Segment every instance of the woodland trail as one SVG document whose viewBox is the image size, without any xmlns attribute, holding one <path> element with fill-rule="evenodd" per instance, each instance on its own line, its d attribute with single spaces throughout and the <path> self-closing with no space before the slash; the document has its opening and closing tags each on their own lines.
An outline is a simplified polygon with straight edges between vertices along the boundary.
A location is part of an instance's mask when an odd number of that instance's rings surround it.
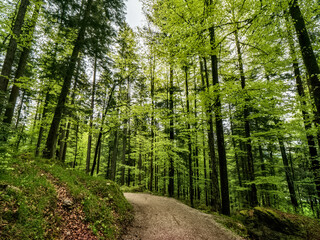
<svg viewBox="0 0 320 240">
<path fill-rule="evenodd" d="M 185 205 L 174 199 L 165 197 L 154 196 L 149 194 L 139 193 L 123 193 L 129 202 L 134 206 L 135 218 L 132 225 L 128 230 L 127 234 L 121 238 L 124 240 L 226 240 L 241 239 L 240 237 L 236 236 L 230 231 L 224 228 L 213 220 L 212 216 L 204 213 Z"/>
<path fill-rule="evenodd" d="M 61 240 L 96 240 L 98 239 L 93 233 L 89 226 L 89 224 L 84 221 L 85 217 L 82 207 L 79 203 L 74 203 L 71 195 L 68 191 L 66 185 L 60 182 L 49 173 L 43 171 L 43 174 L 47 176 L 48 180 L 52 183 L 57 193 L 57 207 L 55 213 L 60 220 L 60 224 L 58 228 L 60 231 L 58 239 Z"/>
</svg>

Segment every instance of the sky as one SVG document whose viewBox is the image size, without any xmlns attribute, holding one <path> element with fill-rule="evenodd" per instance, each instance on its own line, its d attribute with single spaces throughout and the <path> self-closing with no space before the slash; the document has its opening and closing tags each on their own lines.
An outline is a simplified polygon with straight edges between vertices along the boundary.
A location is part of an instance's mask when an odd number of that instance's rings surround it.
<svg viewBox="0 0 320 240">
<path fill-rule="evenodd" d="M 141 2 L 138 1 L 140 0 L 127 0 L 126 4 L 127 6 L 127 13 L 126 17 L 128 24 L 132 27 L 130 28 L 134 28 L 143 24 L 143 21 L 144 17 L 142 11 L 142 6 Z"/>
</svg>

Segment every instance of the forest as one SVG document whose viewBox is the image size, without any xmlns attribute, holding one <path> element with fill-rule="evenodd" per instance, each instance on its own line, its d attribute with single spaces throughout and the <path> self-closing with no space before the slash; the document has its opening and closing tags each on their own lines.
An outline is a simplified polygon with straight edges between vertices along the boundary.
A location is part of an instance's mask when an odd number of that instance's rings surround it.
<svg viewBox="0 0 320 240">
<path fill-rule="evenodd" d="M 146 22 L 133 30 L 125 20 L 125 1 L 118 0 L 2 0 L 0 6 L 0 172 L 7 170 L 14 155 L 28 153 L 37 159 L 44 158 L 92 176 L 112 180 L 125 189 L 137 189 L 180 199 L 193 207 L 208 208 L 227 216 L 238 210 L 262 206 L 320 219 L 320 27 L 320 6 L 318 0 L 142 0 Z"/>
</svg>

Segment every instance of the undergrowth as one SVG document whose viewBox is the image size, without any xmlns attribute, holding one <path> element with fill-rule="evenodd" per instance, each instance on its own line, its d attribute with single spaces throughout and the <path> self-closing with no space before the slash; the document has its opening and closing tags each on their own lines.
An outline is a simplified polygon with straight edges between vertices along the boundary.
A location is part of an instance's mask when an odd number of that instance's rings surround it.
<svg viewBox="0 0 320 240">
<path fill-rule="evenodd" d="M 90 176 L 76 170 L 66 168 L 58 164 L 40 159 L 34 160 L 31 155 L 25 154 L 9 161 L 6 168 L 1 169 L 0 178 L 0 239 L 15 239 L 58 239 L 59 229 L 64 226 L 60 218 L 54 214 L 57 202 L 57 195 L 51 182 L 46 177 L 44 171 L 50 173 L 61 182 L 65 184 L 75 202 L 82 204 L 85 215 L 85 219 L 89 224 L 94 233 L 102 239 L 116 239 L 120 236 L 125 225 L 129 223 L 132 219 L 131 207 L 124 197 L 118 186 L 112 182 L 104 179 Z"/>
</svg>

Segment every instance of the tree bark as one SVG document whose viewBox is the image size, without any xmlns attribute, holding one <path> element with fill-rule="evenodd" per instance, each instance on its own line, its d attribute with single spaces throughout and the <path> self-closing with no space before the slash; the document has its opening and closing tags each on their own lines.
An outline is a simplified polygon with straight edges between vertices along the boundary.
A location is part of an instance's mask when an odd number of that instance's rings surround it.
<svg viewBox="0 0 320 240">
<path fill-rule="evenodd" d="M 90 15 L 90 12 L 93 0 L 88 0 L 86 8 L 83 19 L 82 18 L 81 24 L 77 38 L 75 42 L 69 65 L 67 69 L 62 88 L 58 101 L 55 111 L 54 115 L 46 142 L 46 146 L 43 153 L 43 157 L 49 159 L 54 157 L 55 150 L 57 138 L 57 133 L 62 116 L 62 112 L 64 111 L 64 108 L 69 91 L 75 67 L 79 54 L 82 49 L 84 42 L 85 33 L 88 19 Z"/>
<path fill-rule="evenodd" d="M 211 170 L 210 174 L 211 182 L 211 207 L 212 207 L 214 211 L 220 212 L 221 210 L 221 201 L 219 185 L 218 177 L 217 164 L 216 156 L 215 151 L 214 134 L 212 110 L 211 104 L 208 98 L 209 98 L 209 88 L 210 86 L 207 65 L 206 58 L 203 58 L 204 62 L 204 70 L 206 82 L 206 86 L 205 86 L 207 97 L 206 101 L 207 123 L 209 127 L 209 129 L 207 129 L 208 139 L 209 152 L 210 160 L 210 166 Z"/>
<path fill-rule="evenodd" d="M 293 178 L 291 173 L 287 156 L 283 140 L 279 137 L 278 139 L 282 158 L 285 171 L 286 178 L 290 195 L 291 202 L 295 209 L 299 208 L 298 207 L 298 204 L 295 190 L 294 185 Z"/>
<path fill-rule="evenodd" d="M 15 84 L 19 82 L 19 78 L 23 76 L 25 71 L 25 68 L 27 64 L 28 57 L 30 53 L 31 49 L 31 43 L 33 34 L 37 21 L 42 4 L 36 4 L 31 20 L 32 20 L 32 23 L 27 32 L 28 37 L 29 35 L 29 40 L 26 47 L 24 47 L 22 53 L 21 53 L 18 65 L 15 75 L 15 77 L 11 92 L 9 98 L 5 113 L 4 123 L 11 124 L 14 112 L 17 99 L 19 95 L 20 88 Z"/>
<path fill-rule="evenodd" d="M 248 176 L 251 183 L 250 186 L 249 197 L 250 207 L 254 207 L 258 205 L 257 190 L 255 183 L 253 183 L 255 179 L 254 164 L 252 150 L 251 136 L 250 129 L 249 117 L 250 113 L 249 112 L 248 101 L 249 101 L 247 97 L 246 96 L 244 100 L 245 102 L 243 113 L 243 115 L 245 123 L 245 128 L 246 146 L 248 170 Z M 246 79 L 245 79 L 243 63 L 238 34 L 238 30 L 236 30 L 235 33 L 235 38 L 238 56 L 239 70 L 240 71 L 241 85 L 242 90 L 246 90 Z"/>
<path fill-rule="evenodd" d="M 216 54 L 211 54 L 211 68 L 212 72 L 213 84 L 215 91 L 215 97 L 214 108 L 216 124 L 217 141 L 219 160 L 220 177 L 221 193 L 222 208 L 221 210 L 222 214 L 230 216 L 230 208 L 229 191 L 228 180 L 227 161 L 226 156 L 224 135 L 222 115 L 222 108 L 219 83 L 218 74 L 218 60 Z M 210 27 L 209 30 L 210 34 L 210 38 L 211 50 L 214 51 L 216 47 L 214 27 Z"/>
<path fill-rule="evenodd" d="M 17 47 L 17 39 L 19 39 L 21 31 L 22 25 L 23 27 L 25 15 L 29 4 L 29 0 L 21 0 L 21 1 L 16 19 L 14 24 L 12 34 L 13 32 L 13 36 L 11 36 L 2 68 L 0 78 L 0 96 L 2 100 L 2 102 L 0 106 L 0 115 L 1 113 L 3 108 L 4 100 L 3 96 L 1 96 L 1 95 L 6 93 L 9 80 L 13 63 L 15 54 Z"/>
<path fill-rule="evenodd" d="M 173 73 L 173 69 L 171 65 L 170 66 L 170 74 L 169 79 L 170 77 L 169 102 L 169 110 L 170 114 L 169 119 L 170 117 L 169 123 L 170 127 L 169 132 L 169 136 L 171 143 L 171 147 L 169 155 L 169 177 L 168 192 L 170 197 L 174 196 L 174 161 L 172 151 L 173 151 L 174 139 L 174 118 L 173 113 L 174 115 L 174 111 L 173 106 L 174 108 L 173 100 L 174 92 Z"/>
<path fill-rule="evenodd" d="M 188 149 L 189 151 L 188 156 L 188 160 L 189 180 L 189 191 L 190 203 L 191 207 L 194 207 L 194 197 L 193 180 L 193 176 L 192 157 L 192 150 L 191 131 L 191 126 L 189 121 L 187 120 L 188 140 Z M 186 65 L 185 70 L 185 79 L 186 95 L 187 115 L 187 119 L 190 119 L 190 110 L 189 95 L 188 76 L 188 68 Z"/>
<path fill-rule="evenodd" d="M 90 105 L 91 111 L 89 123 L 89 129 L 88 140 L 87 149 L 86 168 L 86 173 L 89 174 L 90 170 L 91 149 L 92 143 L 92 139 L 93 121 L 94 106 L 95 94 L 96 77 L 97 65 L 97 57 L 95 57 L 94 64 L 94 68 L 93 79 L 92 88 L 91 103 L 91 107 Z"/>
<path fill-rule="evenodd" d="M 297 90 L 299 96 L 302 114 L 304 122 L 305 127 L 309 153 L 316 186 L 317 194 L 320 198 L 320 165 L 318 159 L 318 153 L 316 147 L 314 136 L 309 132 L 312 128 L 312 124 L 311 119 L 309 114 L 306 110 L 307 103 L 305 98 L 306 98 L 305 94 L 300 70 L 296 53 L 292 35 L 289 26 L 287 28 L 289 45 L 291 57 L 293 61 L 292 67 L 293 67 Z M 319 123 L 317 120 L 320 118 L 316 116 L 315 123 L 317 127 L 319 127 Z M 301 39 L 302 43 L 306 40 Z M 317 130 L 317 134 L 319 135 L 319 130 Z M 310 48 L 306 54 L 310 52 Z M 304 34 L 308 34 L 305 31 Z M 311 49 L 313 54 L 312 47 Z M 299 41 L 300 41 L 300 36 Z M 312 80 L 315 81 L 317 80 Z"/>
<path fill-rule="evenodd" d="M 16 120 L 15 129 L 17 129 L 20 121 L 20 117 L 22 110 L 22 109 L 24 102 L 26 94 L 26 91 L 24 90 L 22 95 L 18 110 L 17 118 Z"/>
<path fill-rule="evenodd" d="M 93 176 L 94 171 L 98 154 L 99 148 L 99 146 L 101 142 L 103 131 L 103 127 L 104 121 L 110 107 L 110 104 L 113 97 L 114 90 L 116 86 L 116 83 L 114 83 L 110 91 L 109 97 L 107 105 L 103 114 L 100 128 L 96 145 L 95 149 L 93 165 L 91 171 L 91 176 Z M 108 171 L 109 170 L 109 166 L 108 169 L 106 173 L 106 176 L 107 178 L 111 176 L 110 175 Z"/>
<path fill-rule="evenodd" d="M 124 127 L 123 131 L 122 148 L 122 157 L 121 164 L 122 162 L 121 173 L 121 179 L 120 184 L 123 185 L 125 184 L 125 170 L 126 160 L 127 142 L 127 136 L 128 132 L 127 125 L 127 120 L 126 118 L 123 122 Z"/>
<path fill-rule="evenodd" d="M 110 166 L 110 180 L 115 181 L 116 173 L 117 153 L 118 155 L 118 128 L 115 132 L 114 136 L 113 153 Z"/>
</svg>

